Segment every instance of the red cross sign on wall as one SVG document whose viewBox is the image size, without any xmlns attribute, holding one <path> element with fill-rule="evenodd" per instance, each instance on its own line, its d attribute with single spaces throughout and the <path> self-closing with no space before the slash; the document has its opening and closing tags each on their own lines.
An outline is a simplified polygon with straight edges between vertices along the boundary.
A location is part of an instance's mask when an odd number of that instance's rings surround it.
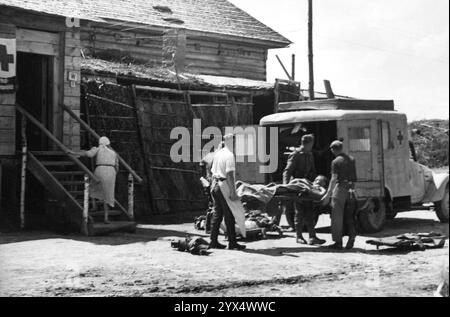
<svg viewBox="0 0 450 317">
<path fill-rule="evenodd" d="M 10 78 L 16 76 L 16 39 L 8 39 L 0 38 L 0 78 Z"/>
</svg>

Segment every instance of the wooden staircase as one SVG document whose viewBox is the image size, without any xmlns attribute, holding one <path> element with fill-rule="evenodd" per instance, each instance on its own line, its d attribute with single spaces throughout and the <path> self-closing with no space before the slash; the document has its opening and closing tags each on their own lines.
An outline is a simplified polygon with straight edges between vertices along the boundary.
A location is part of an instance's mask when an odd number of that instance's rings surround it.
<svg viewBox="0 0 450 317">
<path fill-rule="evenodd" d="M 116 200 L 115 204 L 116 209 L 109 211 L 109 219 L 111 223 L 107 224 L 103 222 L 104 213 L 93 209 L 89 197 L 89 187 L 91 182 L 99 181 L 86 165 L 73 155 L 64 145 L 33 117 L 17 104 L 17 108 L 22 115 L 22 130 L 26 124 L 25 119 L 39 127 L 62 151 L 27 151 L 26 140 L 26 133 L 22 131 L 23 144 L 22 159 L 22 193 L 25 192 L 25 174 L 27 170 L 44 186 L 52 199 L 56 201 L 64 211 L 71 224 L 76 226 L 85 235 L 91 236 L 108 234 L 114 232 L 135 232 L 136 228 L 133 213 L 134 186 L 132 174 L 129 178 L 129 194 L 128 211 Z M 21 199 L 21 216 L 23 212 L 24 198 L 22 194 Z"/>
</svg>

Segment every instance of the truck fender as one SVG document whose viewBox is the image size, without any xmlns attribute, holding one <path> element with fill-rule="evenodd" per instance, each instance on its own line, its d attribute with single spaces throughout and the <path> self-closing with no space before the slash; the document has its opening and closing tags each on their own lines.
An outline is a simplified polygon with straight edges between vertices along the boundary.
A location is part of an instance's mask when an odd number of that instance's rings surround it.
<svg viewBox="0 0 450 317">
<path fill-rule="evenodd" d="M 389 186 L 385 185 L 385 189 L 384 196 L 385 199 L 390 199 L 391 201 L 393 200 L 392 195 L 392 191 Z"/>
<path fill-rule="evenodd" d="M 436 187 L 436 190 L 432 197 L 431 202 L 436 202 L 440 201 L 444 198 L 445 190 L 448 185 L 449 181 L 449 173 L 443 173 L 437 174 L 433 173 L 433 180 Z"/>
</svg>

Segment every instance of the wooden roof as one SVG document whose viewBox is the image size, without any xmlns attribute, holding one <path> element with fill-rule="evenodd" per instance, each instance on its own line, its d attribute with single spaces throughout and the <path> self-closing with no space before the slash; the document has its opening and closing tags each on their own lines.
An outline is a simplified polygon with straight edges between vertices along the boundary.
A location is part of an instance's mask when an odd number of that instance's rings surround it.
<svg viewBox="0 0 450 317">
<path fill-rule="evenodd" d="M 188 30 L 219 35 L 251 39 L 261 41 L 268 47 L 285 47 L 292 43 L 289 40 L 226 0 L 91 0 L 0 0 L 1 5 L 66 17 L 74 17 L 86 20 L 119 24 L 125 22 L 165 28 L 183 28 Z"/>
</svg>

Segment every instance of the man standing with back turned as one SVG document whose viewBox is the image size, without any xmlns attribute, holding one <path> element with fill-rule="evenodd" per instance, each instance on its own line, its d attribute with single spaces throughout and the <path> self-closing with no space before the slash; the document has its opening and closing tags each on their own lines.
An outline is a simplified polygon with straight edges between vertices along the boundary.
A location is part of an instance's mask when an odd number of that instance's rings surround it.
<svg viewBox="0 0 450 317">
<path fill-rule="evenodd" d="M 332 164 L 331 170 L 332 176 L 327 193 L 322 200 L 322 204 L 328 204 L 331 196 L 332 211 L 331 218 L 332 238 L 335 243 L 328 247 L 332 249 L 342 249 L 343 245 L 342 240 L 344 225 L 348 232 L 349 239 L 345 249 L 353 249 L 356 236 L 355 219 L 354 221 L 355 211 L 355 204 L 351 203 L 354 198 L 354 183 L 357 179 L 355 163 L 354 158 L 344 153 L 342 141 L 334 141 L 331 145 L 331 151 L 336 157 Z"/>
</svg>

